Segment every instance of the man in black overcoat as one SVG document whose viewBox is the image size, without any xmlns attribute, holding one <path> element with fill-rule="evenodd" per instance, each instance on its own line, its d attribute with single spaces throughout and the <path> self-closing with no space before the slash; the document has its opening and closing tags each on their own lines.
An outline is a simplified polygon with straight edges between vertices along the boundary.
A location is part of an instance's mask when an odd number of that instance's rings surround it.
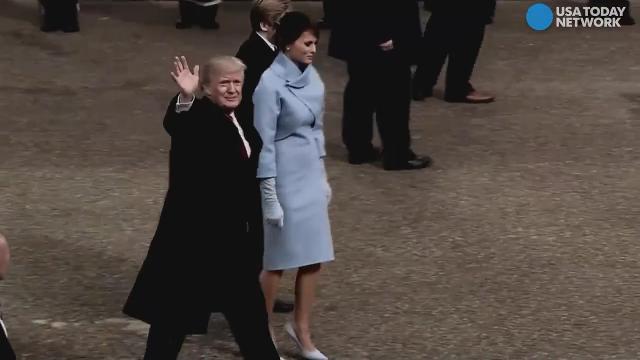
<svg viewBox="0 0 640 360">
<path fill-rule="evenodd" d="M 79 32 L 78 9 L 78 0 L 39 0 L 42 21 L 41 28 L 42 32 L 52 32 L 56 31 L 73 32 Z"/>
<path fill-rule="evenodd" d="M 179 9 L 180 19 L 176 23 L 176 29 L 185 29 L 190 28 L 195 25 L 199 25 L 202 29 L 219 29 L 220 25 L 216 20 L 220 3 L 223 2 L 220 0 L 178 0 L 179 4 Z"/>
<path fill-rule="evenodd" d="M 343 141 L 349 153 L 349 163 L 360 164 L 372 162 L 379 158 L 379 151 L 372 146 L 373 130 L 373 117 L 375 113 L 383 148 L 383 167 L 388 170 L 400 170 L 419 169 L 430 166 L 431 158 L 417 156 L 410 150 L 410 85 L 411 77 L 410 66 L 415 63 L 420 34 L 419 8 L 416 0 L 396 0 L 392 5 L 382 2 L 367 2 L 366 8 L 358 1 L 331 0 L 328 4 L 330 8 L 330 21 L 332 29 L 328 55 L 346 61 L 349 79 L 344 92 L 343 123 Z"/>
<path fill-rule="evenodd" d="M 2 319 L 1 312 L 0 315 L 0 359 L 5 360 L 16 360 L 16 355 L 10 343 L 5 325 Z M 8 243 L 5 237 L 0 233 L 0 280 L 4 279 L 7 273 L 9 265 L 10 259 L 10 252 Z"/>
<path fill-rule="evenodd" d="M 433 0 L 429 2 L 431 14 L 425 29 L 421 49 L 420 60 L 413 79 L 412 90 L 413 100 L 423 100 L 427 97 L 432 96 L 432 92 L 446 59 L 448 58 L 445 93 L 445 100 L 451 102 L 486 103 L 494 101 L 493 96 L 483 94 L 475 90 L 471 84 L 470 80 L 484 37 L 486 25 L 493 21 L 496 4 L 496 0 Z"/>
<path fill-rule="evenodd" d="M 236 57 L 243 61 L 246 66 L 244 84 L 242 90 L 243 98 L 237 112 L 245 119 L 250 119 L 252 125 L 253 113 L 253 94 L 264 71 L 271 65 L 277 54 L 277 48 L 274 43 L 275 30 L 279 20 L 290 8 L 290 0 L 263 0 L 254 2 L 250 12 L 250 19 L 252 31 L 248 38 L 240 47 L 237 52 Z M 293 311 L 294 307 L 292 303 L 277 299 L 274 306 L 274 311 L 280 313 L 288 313 Z M 261 246 L 256 260 L 257 274 L 262 270 L 263 255 L 263 246 Z M 262 228 L 260 228 L 258 237 L 262 237 Z"/>
<path fill-rule="evenodd" d="M 163 360 L 176 359 L 186 335 L 206 333 L 211 312 L 223 312 L 245 359 L 265 360 L 278 360 L 279 356 L 270 337 L 265 302 L 255 267 L 255 258 L 247 254 L 255 254 L 261 240 L 255 230 L 263 225 L 259 217 L 260 195 L 256 172 L 261 143 L 258 133 L 252 126 L 237 118 L 234 112 L 240 102 L 244 67 L 241 61 L 232 57 L 212 58 L 203 69 L 202 89 L 206 95 L 201 99 L 195 98 L 194 94 L 199 85 L 198 66 L 191 72 L 184 57 L 175 61 L 176 71 L 172 74 L 181 92 L 171 100 L 164 119 L 164 127 L 171 137 L 171 147 L 169 161 L 169 185 L 159 223 L 145 260 L 124 309 L 125 314 L 150 324 L 145 360 Z"/>
<path fill-rule="evenodd" d="M 624 7 L 625 9 L 623 14 L 620 20 L 620 25 L 627 26 L 634 25 L 635 21 L 631 15 L 630 10 L 630 5 L 631 5 L 629 0 L 589 0 L 588 4 L 591 6 L 602 7 Z"/>
</svg>

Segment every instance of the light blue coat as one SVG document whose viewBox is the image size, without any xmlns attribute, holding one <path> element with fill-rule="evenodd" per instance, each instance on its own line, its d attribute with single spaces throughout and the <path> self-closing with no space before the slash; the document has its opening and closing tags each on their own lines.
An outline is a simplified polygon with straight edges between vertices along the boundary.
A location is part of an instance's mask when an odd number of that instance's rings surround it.
<svg viewBox="0 0 640 360">
<path fill-rule="evenodd" d="M 302 72 L 295 63 L 281 52 L 269 68 L 264 72 L 253 96 L 254 108 L 254 124 L 263 141 L 257 174 L 258 178 L 276 177 L 276 191 L 284 213 L 284 224 L 282 228 L 265 223 L 264 270 L 282 270 L 334 260 L 334 253 L 328 211 L 328 198 L 324 160 L 326 154 L 323 127 L 324 101 L 324 84 L 314 67 L 310 65 Z"/>
</svg>

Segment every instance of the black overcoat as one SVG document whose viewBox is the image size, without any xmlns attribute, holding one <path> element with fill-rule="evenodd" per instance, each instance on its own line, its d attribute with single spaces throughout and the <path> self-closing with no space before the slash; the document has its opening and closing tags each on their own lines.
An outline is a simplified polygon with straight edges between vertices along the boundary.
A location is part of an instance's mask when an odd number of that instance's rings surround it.
<svg viewBox="0 0 640 360">
<path fill-rule="evenodd" d="M 277 54 L 277 51 L 272 50 L 268 45 L 256 32 L 252 32 L 248 39 L 239 47 L 236 57 L 243 61 L 247 67 L 245 71 L 245 76 L 242 90 L 243 96 L 242 102 L 238 111 L 246 119 L 251 119 L 253 116 L 253 104 L 252 97 L 263 73 L 273 62 Z"/>
<path fill-rule="evenodd" d="M 364 60 L 382 55 L 379 45 L 389 40 L 393 40 L 394 46 L 393 52 L 402 60 L 408 64 L 416 64 L 422 33 L 421 29 L 419 8 L 416 0 L 396 0 L 391 3 L 380 1 L 366 2 L 350 0 L 330 0 L 331 35 L 329 42 L 329 55 L 342 60 Z"/>
<path fill-rule="evenodd" d="M 190 110 L 179 114 L 175 112 L 176 96 L 169 104 L 163 126 L 172 138 L 169 160 L 169 184 L 159 222 L 146 257 L 124 308 L 124 313 L 150 324 L 161 323 L 187 334 L 200 334 L 206 332 L 210 314 L 232 306 L 241 306 L 248 296 L 260 296 L 256 265 L 262 258 L 258 227 L 262 226 L 259 188 L 256 176 L 257 162 L 262 144 L 253 125 L 239 119 L 252 150 L 250 158 L 246 160 L 242 154 L 242 142 L 238 130 L 219 107 L 206 98 L 196 100 Z"/>
</svg>

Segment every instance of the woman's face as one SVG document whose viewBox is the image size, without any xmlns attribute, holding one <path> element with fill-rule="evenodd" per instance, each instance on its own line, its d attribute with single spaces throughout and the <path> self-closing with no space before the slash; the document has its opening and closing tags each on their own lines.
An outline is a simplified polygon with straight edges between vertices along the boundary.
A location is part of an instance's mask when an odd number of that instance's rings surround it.
<svg viewBox="0 0 640 360">
<path fill-rule="evenodd" d="M 314 56 L 316 52 L 316 48 L 318 41 L 317 37 L 310 31 L 305 31 L 296 41 L 288 46 L 285 50 L 286 55 L 294 61 L 298 63 L 305 64 L 307 65 L 312 63 Z"/>
</svg>

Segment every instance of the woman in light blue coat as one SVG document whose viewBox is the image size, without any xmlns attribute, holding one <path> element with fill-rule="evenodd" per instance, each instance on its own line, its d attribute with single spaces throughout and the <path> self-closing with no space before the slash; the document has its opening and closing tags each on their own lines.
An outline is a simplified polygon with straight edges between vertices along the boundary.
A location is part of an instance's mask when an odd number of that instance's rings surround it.
<svg viewBox="0 0 640 360">
<path fill-rule="evenodd" d="M 334 260 L 334 253 L 328 212 L 331 190 L 327 181 L 324 163 L 325 152 L 323 128 L 324 96 L 324 85 L 318 73 L 311 64 L 316 51 L 318 31 L 306 15 L 293 11 L 281 19 L 276 38 L 281 51 L 272 64 L 263 74 L 253 96 L 254 108 L 254 124 L 264 142 L 260 156 L 257 176 L 262 179 L 261 186 L 265 236 L 264 243 L 264 270 L 261 279 L 268 312 L 271 317 L 279 283 L 284 270 L 297 268 L 294 322 L 288 322 L 285 329 L 298 346 L 304 358 L 315 360 L 327 359 L 312 343 L 310 331 L 310 316 L 321 264 Z"/>
</svg>

